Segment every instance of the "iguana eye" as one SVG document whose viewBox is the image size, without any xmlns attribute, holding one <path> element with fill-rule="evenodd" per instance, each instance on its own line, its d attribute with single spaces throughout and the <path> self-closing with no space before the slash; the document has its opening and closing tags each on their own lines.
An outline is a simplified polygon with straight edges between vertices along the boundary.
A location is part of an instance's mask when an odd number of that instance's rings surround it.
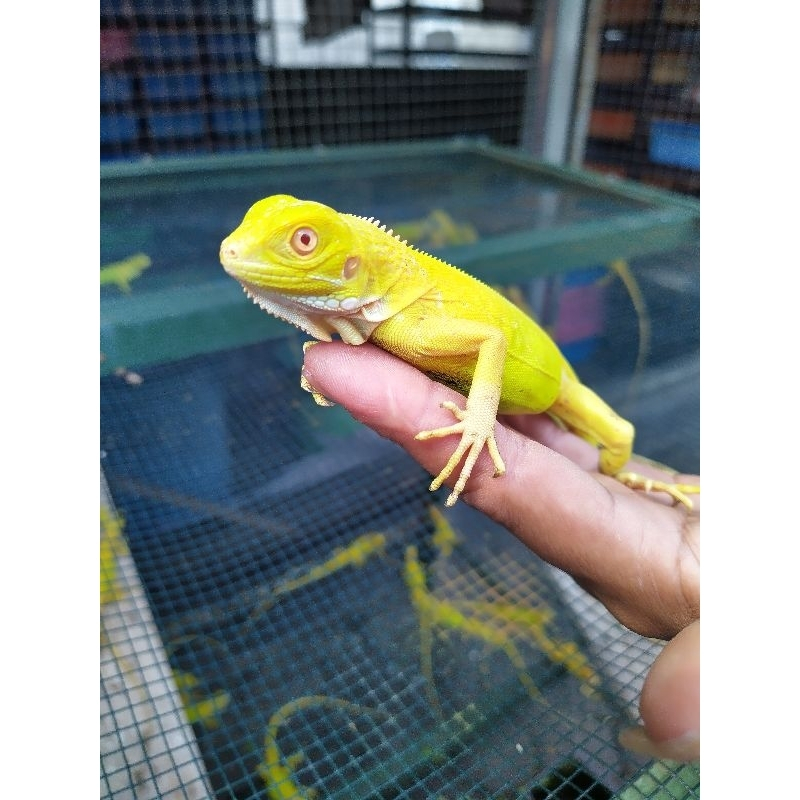
<svg viewBox="0 0 800 800">
<path fill-rule="evenodd" d="M 291 241 L 292 248 L 300 255 L 307 255 L 314 251 L 318 242 L 318 237 L 316 233 L 312 228 L 306 227 L 301 227 L 294 232 Z"/>
</svg>

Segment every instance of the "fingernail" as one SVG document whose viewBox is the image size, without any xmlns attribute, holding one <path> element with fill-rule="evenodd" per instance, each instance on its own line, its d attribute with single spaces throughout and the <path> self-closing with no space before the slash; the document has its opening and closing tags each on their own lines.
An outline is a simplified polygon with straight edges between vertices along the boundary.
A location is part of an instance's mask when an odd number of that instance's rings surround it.
<svg viewBox="0 0 800 800">
<path fill-rule="evenodd" d="M 648 737 L 643 727 L 633 727 L 621 731 L 618 738 L 621 745 L 626 749 L 634 753 L 654 758 L 686 762 L 699 761 L 699 733 L 688 733 L 678 738 L 659 742 L 655 742 Z"/>
</svg>

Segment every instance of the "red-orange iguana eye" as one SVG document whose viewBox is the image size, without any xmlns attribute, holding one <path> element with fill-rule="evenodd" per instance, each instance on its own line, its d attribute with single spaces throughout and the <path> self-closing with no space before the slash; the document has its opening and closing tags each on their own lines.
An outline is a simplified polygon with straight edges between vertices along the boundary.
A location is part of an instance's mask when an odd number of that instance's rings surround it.
<svg viewBox="0 0 800 800">
<path fill-rule="evenodd" d="M 291 241 L 292 248 L 300 255 L 307 255 L 314 251 L 318 242 L 318 237 L 316 233 L 312 228 L 306 227 L 301 227 L 294 232 Z"/>
</svg>

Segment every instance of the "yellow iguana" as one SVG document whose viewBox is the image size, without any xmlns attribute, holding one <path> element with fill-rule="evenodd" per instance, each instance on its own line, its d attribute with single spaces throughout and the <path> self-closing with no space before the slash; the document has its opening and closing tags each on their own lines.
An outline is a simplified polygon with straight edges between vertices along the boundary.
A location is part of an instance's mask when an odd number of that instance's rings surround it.
<svg viewBox="0 0 800 800">
<path fill-rule="evenodd" d="M 432 706 L 440 717 L 442 712 L 433 681 L 432 647 L 433 643 L 433 628 L 437 626 L 460 631 L 466 635 L 477 638 L 503 650 L 515 670 L 521 683 L 531 697 L 538 700 L 540 693 L 533 680 L 527 672 L 524 659 L 510 636 L 501 629 L 462 612 L 452 603 L 438 598 L 428 590 L 423 566 L 419 560 L 417 546 L 409 545 L 405 552 L 404 578 L 419 619 L 420 635 L 421 669 L 426 678 L 426 689 Z"/>
<path fill-rule="evenodd" d="M 264 310 L 300 328 L 318 340 L 330 341 L 335 333 L 348 344 L 357 345 L 370 341 L 467 396 L 465 409 L 449 401 L 442 404 L 456 417 L 453 425 L 417 433 L 419 441 L 453 435 L 462 437 L 452 456 L 431 484 L 431 491 L 440 487 L 465 460 L 446 505 L 453 505 L 461 493 L 484 446 L 489 450 L 497 477 L 506 471 L 493 434 L 498 413 L 548 413 L 564 426 L 599 448 L 599 470 L 635 489 L 662 491 L 691 509 L 688 493 L 699 492 L 698 486 L 660 482 L 623 470 L 632 453 L 634 427 L 583 384 L 551 338 L 538 324 L 493 289 L 455 267 L 408 245 L 376 220 L 338 212 L 322 204 L 274 194 L 251 206 L 240 225 L 221 243 L 220 260 L 226 271 L 241 283 L 246 293 Z M 331 404 L 301 378 L 301 383 L 322 406 Z"/>
<path fill-rule="evenodd" d="M 209 728 L 216 728 L 219 722 L 219 715 L 226 710 L 230 702 L 230 696 L 227 691 L 221 690 L 209 695 L 203 691 L 199 679 L 191 672 L 175 669 L 173 675 L 177 687 L 179 691 L 185 714 L 189 723 L 194 724 L 200 724 Z"/>
<path fill-rule="evenodd" d="M 100 285 L 115 285 L 123 292 L 127 294 L 131 292 L 131 282 L 141 276 L 142 273 L 153 265 L 150 257 L 142 253 L 138 253 L 122 260 L 105 266 L 100 269 Z"/>
<path fill-rule="evenodd" d="M 278 743 L 279 729 L 294 715 L 302 711 L 316 707 L 341 710 L 354 715 L 367 715 L 378 718 L 387 716 L 379 710 L 357 705 L 345 700 L 324 695 L 309 695 L 297 698 L 284 704 L 270 717 L 265 737 L 264 756 L 258 767 L 258 771 L 264 782 L 268 799 L 273 800 L 304 800 L 317 796 L 316 790 L 297 783 L 294 771 L 304 760 L 304 753 L 298 752 L 283 756 Z"/>
<path fill-rule="evenodd" d="M 363 566 L 372 555 L 384 553 L 386 548 L 386 536 L 379 532 L 373 532 L 358 537 L 345 547 L 335 549 L 332 555 L 322 563 L 314 565 L 297 577 L 281 579 L 271 590 L 269 596 L 257 605 L 250 615 L 251 619 L 269 608 L 282 596 L 288 594 L 327 577 L 336 572 L 350 566 L 359 567 Z"/>
</svg>

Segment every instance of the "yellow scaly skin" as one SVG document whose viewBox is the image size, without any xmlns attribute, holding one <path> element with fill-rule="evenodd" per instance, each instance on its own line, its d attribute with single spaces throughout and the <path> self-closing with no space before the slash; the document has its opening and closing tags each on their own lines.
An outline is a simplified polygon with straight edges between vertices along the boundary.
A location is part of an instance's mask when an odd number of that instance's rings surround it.
<svg viewBox="0 0 800 800">
<path fill-rule="evenodd" d="M 699 487 L 655 481 L 622 470 L 632 454 L 634 428 L 581 382 L 550 336 L 527 315 L 493 289 L 455 267 L 408 245 L 375 220 L 337 212 L 322 204 L 277 194 L 252 205 L 239 226 L 221 244 L 220 259 L 226 271 L 240 282 L 248 295 L 264 310 L 296 326 L 320 341 L 331 341 L 335 333 L 352 346 L 370 341 L 466 396 L 465 409 L 449 401 L 442 404 L 457 418 L 454 424 L 416 434 L 422 440 L 460 434 L 460 443 L 429 488 L 438 489 L 465 460 L 446 505 L 453 506 L 463 489 L 484 446 L 492 458 L 496 477 L 506 472 L 494 437 L 497 413 L 548 413 L 582 438 L 600 448 L 599 470 L 633 488 L 665 492 L 691 509 L 686 493 L 699 491 Z M 330 404 L 302 380 L 319 404 Z"/>
</svg>

